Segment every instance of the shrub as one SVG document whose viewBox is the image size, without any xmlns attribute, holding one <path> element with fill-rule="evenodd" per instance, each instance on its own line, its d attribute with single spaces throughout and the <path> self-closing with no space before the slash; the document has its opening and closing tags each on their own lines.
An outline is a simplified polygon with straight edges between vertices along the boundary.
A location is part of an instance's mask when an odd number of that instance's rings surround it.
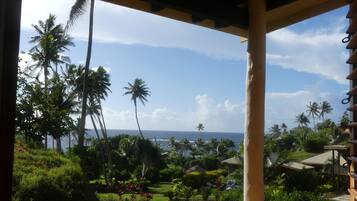
<svg viewBox="0 0 357 201">
<path fill-rule="evenodd" d="M 180 181 L 174 181 L 174 184 L 170 190 L 167 195 L 169 197 L 170 201 L 189 201 L 192 196 L 193 196 L 194 192 L 194 190 L 190 187 L 185 185 Z"/>
<path fill-rule="evenodd" d="M 318 194 L 312 193 L 314 192 L 300 191 L 294 191 L 290 193 L 281 190 L 275 189 L 271 190 L 266 191 L 265 196 L 265 201 L 310 201 L 328 201 L 328 199 Z"/>
<path fill-rule="evenodd" d="M 243 201 L 243 194 L 241 190 L 233 189 L 231 190 L 227 190 L 222 192 L 221 194 L 220 201 Z"/>
<path fill-rule="evenodd" d="M 321 175 L 313 171 L 309 170 L 305 170 L 303 171 L 295 172 L 290 174 L 286 176 L 285 181 L 285 189 L 290 192 L 295 191 L 293 190 L 304 191 L 316 191 L 317 188 L 322 180 Z"/>
<path fill-rule="evenodd" d="M 34 150 L 26 148 L 22 153 L 15 150 L 14 170 L 13 179 L 14 180 L 13 187 L 13 200 L 18 201 L 25 201 L 29 200 L 44 201 L 50 200 L 55 201 L 60 201 L 64 200 L 67 201 L 96 200 L 94 193 L 91 193 L 87 182 L 77 159 L 70 159 L 51 151 Z"/>
<path fill-rule="evenodd" d="M 205 173 L 197 172 L 199 171 L 195 171 L 184 175 L 182 179 L 184 184 L 191 187 L 195 189 L 199 189 L 202 186 L 206 184 L 206 182 Z"/>
<path fill-rule="evenodd" d="M 184 175 L 182 179 L 184 184 L 191 187 L 195 189 L 200 189 L 200 187 L 204 186 L 208 183 L 214 184 L 226 173 L 222 170 L 213 170 L 211 171 L 201 172 L 195 171 Z"/>
<path fill-rule="evenodd" d="M 308 135 L 307 139 L 306 140 L 303 144 L 304 150 L 308 152 L 312 152 L 317 153 L 321 152 L 324 150 L 324 146 L 328 144 L 329 140 L 325 135 L 312 133 L 313 134 Z"/>
<path fill-rule="evenodd" d="M 168 165 L 168 167 L 161 170 L 160 171 L 160 176 L 162 181 L 171 182 L 173 179 L 180 178 L 183 176 L 184 172 L 183 168 L 179 166 L 173 165 Z"/>
<path fill-rule="evenodd" d="M 90 147 L 85 147 L 82 149 L 78 148 L 80 147 L 75 147 L 70 150 L 70 155 L 80 158 L 80 164 L 83 171 L 86 175 L 87 178 L 91 180 L 94 179 L 99 178 L 103 168 L 102 165 L 104 163 L 103 158 L 101 155 L 101 153 L 100 149 L 93 146 Z"/>
</svg>

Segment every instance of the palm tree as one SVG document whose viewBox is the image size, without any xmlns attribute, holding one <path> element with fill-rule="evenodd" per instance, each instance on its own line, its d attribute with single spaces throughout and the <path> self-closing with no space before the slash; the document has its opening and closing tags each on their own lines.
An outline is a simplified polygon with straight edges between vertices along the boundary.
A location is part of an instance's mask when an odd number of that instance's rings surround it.
<svg viewBox="0 0 357 201">
<path fill-rule="evenodd" d="M 199 123 L 197 127 L 198 131 L 200 132 L 204 130 L 204 127 L 202 123 Z"/>
<path fill-rule="evenodd" d="M 52 136 L 56 141 L 57 145 L 56 146 L 58 152 L 62 152 L 61 145 L 61 137 L 68 134 L 74 127 L 74 122 L 71 116 L 76 111 L 74 110 L 76 103 L 75 99 L 76 95 L 74 92 L 68 90 L 67 85 L 60 79 L 58 75 L 50 80 L 48 92 L 47 97 L 44 103 L 41 107 L 42 108 L 41 112 L 47 125 L 45 126 L 50 132 Z"/>
<path fill-rule="evenodd" d="M 326 115 L 332 112 L 333 108 L 331 106 L 329 102 L 325 101 L 324 100 L 321 104 L 320 102 L 320 116 L 322 119 L 323 120 L 324 120 Z"/>
<path fill-rule="evenodd" d="M 93 32 L 94 10 L 95 0 L 90 0 L 89 26 L 87 50 L 84 77 L 83 81 L 82 100 L 82 107 L 81 116 L 80 127 L 78 137 L 78 143 L 79 147 L 83 147 L 84 145 L 85 122 L 86 118 L 87 99 L 88 95 L 87 90 L 87 86 L 89 70 L 92 48 Z M 72 7 L 70 12 L 69 21 L 68 19 L 67 27 L 68 27 L 72 26 L 74 22 L 78 17 L 84 13 L 85 7 L 85 6 L 89 0 L 76 0 L 76 1 Z"/>
<path fill-rule="evenodd" d="M 276 137 L 280 135 L 281 133 L 281 129 L 278 124 L 274 124 L 270 129 L 270 132 L 273 137 Z"/>
<path fill-rule="evenodd" d="M 35 30 L 36 34 L 35 36 L 31 37 L 30 43 L 34 43 L 36 45 L 30 49 L 30 54 L 35 63 L 33 66 L 40 69 L 37 78 L 38 78 L 43 70 L 44 77 L 45 95 L 48 96 L 48 89 L 49 69 L 55 70 L 51 67 L 51 63 L 56 65 L 62 62 L 60 58 L 60 54 L 67 50 L 68 50 L 68 46 L 74 46 L 74 44 L 71 37 L 66 34 L 65 30 L 61 24 L 55 24 L 56 17 L 50 13 L 49 18 L 44 21 L 39 20 L 38 25 L 32 25 Z M 47 148 L 47 134 L 45 134 L 45 148 Z"/>
<path fill-rule="evenodd" d="M 307 127 L 310 122 L 307 116 L 303 113 L 302 113 L 297 116 L 296 117 L 296 122 L 298 123 L 298 127 Z"/>
<path fill-rule="evenodd" d="M 281 124 L 281 128 L 283 131 L 283 133 L 286 133 L 287 131 L 287 125 L 284 123 Z"/>
<path fill-rule="evenodd" d="M 308 116 L 311 116 L 313 119 L 314 128 L 316 128 L 315 122 L 315 118 L 319 116 L 320 114 L 320 110 L 319 105 L 315 102 L 311 103 L 311 101 L 308 106 L 307 104 L 307 108 L 308 108 L 306 112 L 308 112 Z"/>
<path fill-rule="evenodd" d="M 150 92 L 151 93 L 144 80 L 140 79 L 141 78 L 136 78 L 133 83 L 128 83 L 128 86 L 123 88 L 127 91 L 123 94 L 126 95 L 131 95 L 131 100 L 133 101 L 135 109 L 135 115 L 138 128 L 140 134 L 143 139 L 144 137 L 142 133 L 138 119 L 137 110 L 137 99 L 139 99 L 144 106 L 147 101 L 147 97 L 150 96 Z"/>
</svg>

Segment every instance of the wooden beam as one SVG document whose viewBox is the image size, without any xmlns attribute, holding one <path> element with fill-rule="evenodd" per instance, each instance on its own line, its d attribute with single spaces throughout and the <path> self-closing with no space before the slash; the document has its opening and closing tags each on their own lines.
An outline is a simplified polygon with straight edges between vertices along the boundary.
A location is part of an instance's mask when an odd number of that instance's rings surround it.
<svg viewBox="0 0 357 201">
<path fill-rule="evenodd" d="M 244 150 L 244 201 L 264 201 L 264 196 L 263 167 L 264 137 L 265 105 L 265 71 L 266 49 L 266 16 L 265 18 L 266 8 L 265 1 L 257 0 L 248 0 L 249 14 L 249 23 L 250 25 L 248 33 L 247 66 L 246 91 L 246 111 L 245 115 Z"/>
<path fill-rule="evenodd" d="M 214 27 L 216 29 L 221 29 L 229 26 L 230 25 L 218 22 L 215 22 Z"/>
<path fill-rule="evenodd" d="M 195 24 L 200 22 L 204 20 L 205 19 L 197 16 L 192 15 L 192 23 L 194 23 Z"/>
<path fill-rule="evenodd" d="M 0 3 L 0 123 L 0 162 L 1 166 L 0 171 L 0 190 L 1 200 L 7 201 L 11 201 L 12 185 L 13 152 L 14 145 L 15 123 L 16 92 L 18 62 L 19 42 L 20 29 L 21 7 L 21 0 L 2 0 Z"/>
<path fill-rule="evenodd" d="M 199 12 L 191 12 L 178 9 L 177 8 L 164 6 L 166 4 L 159 4 L 166 8 L 154 13 L 157 15 L 192 24 L 194 24 L 213 29 L 215 29 L 214 24 L 216 17 L 206 18 L 205 15 L 199 14 Z M 102 0 L 104 1 L 119 5 L 138 10 L 151 13 L 151 7 L 152 3 L 157 3 L 157 1 L 141 0 Z M 246 37 L 247 35 L 247 29 L 245 25 L 245 29 L 234 25 L 229 25 L 231 26 L 225 27 L 220 29 L 220 31 L 228 33 L 235 35 Z M 228 17 L 231 19 L 238 19 L 242 20 L 242 19 L 247 21 L 247 17 L 234 17 L 239 15 L 247 16 L 247 12 L 242 8 L 236 7 L 242 10 L 242 12 L 230 12 L 233 17 Z M 228 22 L 221 22 L 227 24 L 233 24 Z M 204 19 L 201 22 L 198 18 Z M 195 19 L 191 19 L 193 15 Z M 223 21 L 218 19 L 219 22 Z M 202 12 L 202 8 L 198 8 L 201 10 Z M 194 3 L 196 1 L 191 1 Z M 244 22 L 246 24 L 249 22 Z M 194 20 L 197 19 L 197 21 Z M 219 12 L 222 13 L 224 12 Z M 228 14 L 223 14 L 226 15 Z"/>
<path fill-rule="evenodd" d="M 151 11 L 152 13 L 156 13 L 164 9 L 164 7 L 154 4 L 151 4 Z"/>
<path fill-rule="evenodd" d="M 299 1 L 294 1 L 288 4 L 278 7 L 267 12 L 267 33 L 289 25 L 296 23 L 315 16 L 343 6 L 347 4 L 346 0 L 297 0 Z"/>
</svg>

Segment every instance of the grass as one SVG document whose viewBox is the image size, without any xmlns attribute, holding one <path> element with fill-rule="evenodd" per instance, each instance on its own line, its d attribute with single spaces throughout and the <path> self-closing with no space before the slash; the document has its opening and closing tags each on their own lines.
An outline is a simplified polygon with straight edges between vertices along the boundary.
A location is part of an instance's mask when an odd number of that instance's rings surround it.
<svg viewBox="0 0 357 201">
<path fill-rule="evenodd" d="M 166 193 L 171 189 L 172 185 L 173 184 L 167 183 L 162 183 L 149 187 L 149 189 L 153 194 L 153 201 L 167 201 L 169 200 L 168 197 L 165 196 L 165 192 Z"/>
<path fill-rule="evenodd" d="M 170 190 L 172 185 L 169 183 L 159 183 L 161 184 L 154 185 L 149 187 L 149 190 L 152 194 L 153 192 L 153 200 L 151 201 L 168 201 L 169 199 L 164 194 Z M 98 193 L 97 196 L 98 197 L 100 201 L 117 201 L 119 200 L 119 196 L 117 194 L 111 193 Z M 130 198 L 131 195 L 129 194 L 124 194 L 123 197 L 126 198 Z"/>
<path fill-rule="evenodd" d="M 316 153 L 312 153 L 304 151 L 295 151 L 293 152 L 289 152 L 287 156 L 287 159 L 293 161 L 300 161 L 311 157 L 316 155 Z"/>
</svg>

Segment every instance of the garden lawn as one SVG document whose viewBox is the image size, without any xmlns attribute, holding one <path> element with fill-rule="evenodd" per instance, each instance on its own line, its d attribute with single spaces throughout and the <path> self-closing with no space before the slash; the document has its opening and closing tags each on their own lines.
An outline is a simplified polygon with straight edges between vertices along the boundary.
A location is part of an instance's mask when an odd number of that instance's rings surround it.
<svg viewBox="0 0 357 201">
<path fill-rule="evenodd" d="M 149 187 L 149 190 L 152 194 L 153 192 L 153 200 L 151 201 L 168 201 L 169 199 L 164 194 L 170 190 L 172 185 L 169 183 L 159 183 L 161 184 L 154 185 Z M 111 193 L 98 193 L 97 196 L 98 197 L 100 201 L 117 201 L 119 200 L 119 196 L 117 194 Z M 124 194 L 123 197 L 126 197 L 128 198 L 132 195 L 128 194 Z"/>
<path fill-rule="evenodd" d="M 300 161 L 311 157 L 317 155 L 316 153 L 312 153 L 304 151 L 295 151 L 293 152 L 289 152 L 287 156 L 287 160 L 294 161 Z"/>
</svg>

